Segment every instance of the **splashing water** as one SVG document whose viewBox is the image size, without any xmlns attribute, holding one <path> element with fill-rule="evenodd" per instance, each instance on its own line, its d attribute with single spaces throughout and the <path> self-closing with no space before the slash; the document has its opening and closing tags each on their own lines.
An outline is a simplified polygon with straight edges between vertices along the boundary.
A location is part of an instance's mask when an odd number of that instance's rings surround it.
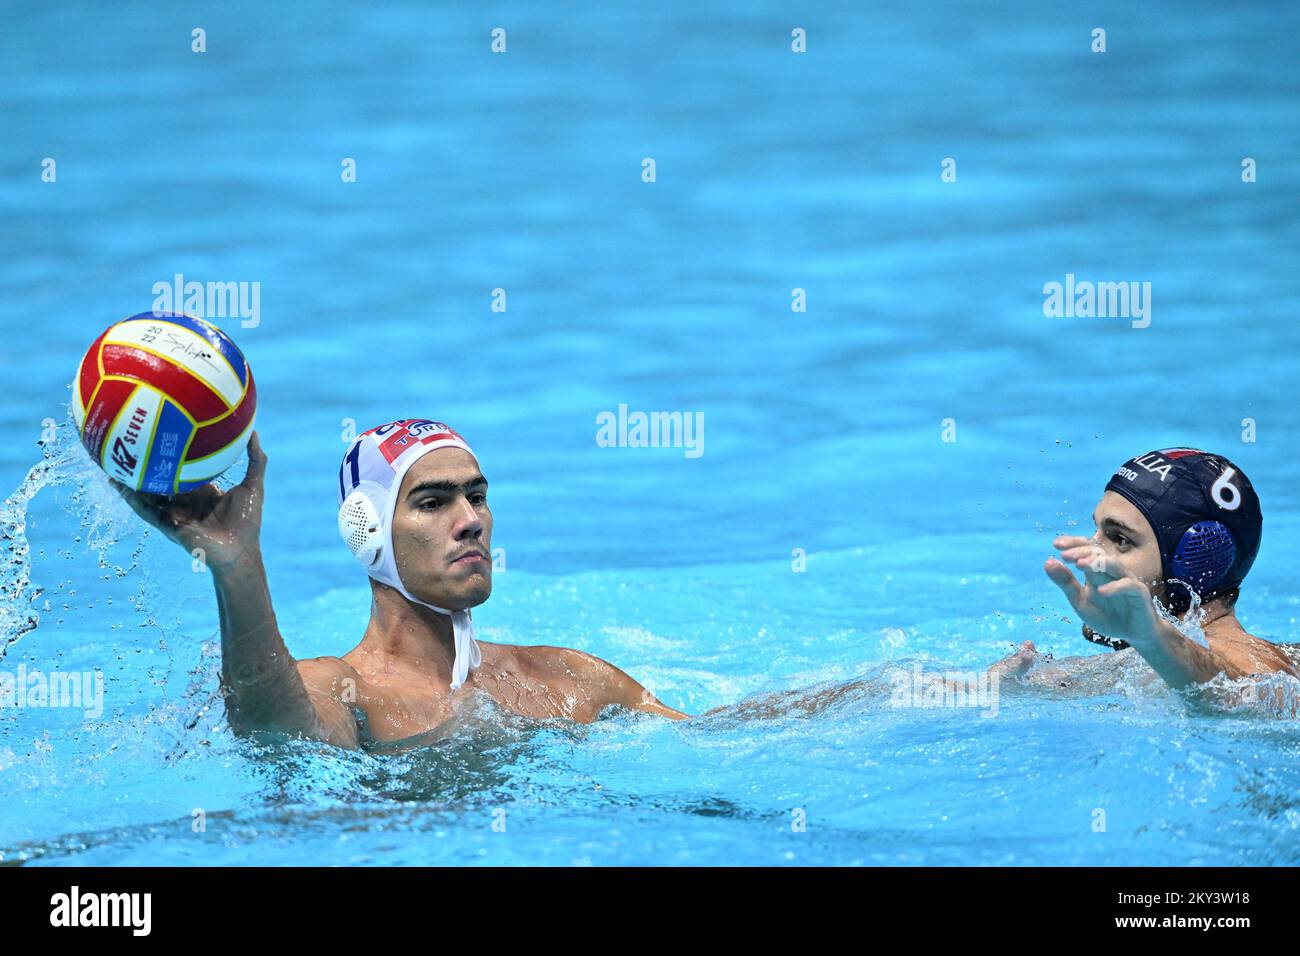
<svg viewBox="0 0 1300 956">
<path fill-rule="evenodd" d="M 44 489 L 69 488 L 67 500 L 59 503 L 64 514 L 75 518 L 78 532 L 71 539 L 94 554 L 100 570 L 120 579 L 142 570 L 141 558 L 147 547 L 159 536 L 136 517 L 112 489 L 104 473 L 88 458 L 69 409 L 62 424 L 50 424 L 41 440 L 42 459 L 32 467 L 20 485 L 0 505 L 0 651 L 0 661 L 23 636 L 38 628 L 42 612 L 52 610 L 48 599 L 42 608 L 35 605 L 47 590 L 32 583 L 32 558 L 28 535 L 29 519 L 35 497 Z M 134 608 L 150 615 L 142 626 L 158 623 L 149 611 L 154 606 L 151 576 L 141 573 L 141 589 L 133 598 Z M 240 480 L 229 476 L 248 461 L 244 455 L 213 483 L 224 491 Z M 125 562 L 114 556 L 122 542 L 131 542 L 129 557 Z M 77 556 L 73 550 L 61 549 L 59 553 L 68 559 Z"/>
<path fill-rule="evenodd" d="M 50 424 L 41 440 L 42 458 L 0 506 L 0 539 L 4 571 L 0 575 L 0 660 L 25 635 L 38 628 L 42 612 L 53 610 L 48 599 L 39 608 L 35 603 L 46 594 L 46 587 L 32 585 L 32 551 L 27 537 L 34 499 L 44 489 L 68 488 L 67 500 L 58 502 L 64 514 L 76 518 L 76 531 L 71 540 L 94 554 L 99 569 L 121 579 L 140 569 L 140 559 L 151 535 L 119 499 L 102 471 L 90 460 L 81 443 L 69 410 L 62 424 Z M 133 603 L 138 610 L 150 607 L 149 577 L 141 574 L 141 589 Z M 129 559 L 124 562 L 113 555 L 123 541 L 133 542 Z M 61 557 L 76 558 L 77 550 L 59 549 Z"/>
<path fill-rule="evenodd" d="M 1180 617 L 1166 608 L 1163 603 L 1153 596 L 1152 600 L 1158 616 L 1171 625 L 1182 635 L 1205 649 L 1209 650 L 1209 643 L 1203 629 L 1207 614 L 1203 607 L 1200 595 L 1187 583 L 1175 578 L 1170 581 L 1186 588 L 1190 602 L 1188 608 Z"/>
<path fill-rule="evenodd" d="M 27 534 L 28 509 L 33 499 L 43 488 L 71 480 L 85 469 L 78 468 L 79 459 L 90 464 L 80 445 L 67 440 L 65 436 L 76 431 L 69 413 L 63 425 L 48 429 L 41 442 L 43 459 L 32 467 L 17 489 L 0 506 L 0 559 L 4 569 L 0 576 L 0 661 L 21 637 L 35 629 L 39 623 L 41 613 L 31 604 L 43 594 L 43 588 L 31 594 L 31 557 Z"/>
</svg>

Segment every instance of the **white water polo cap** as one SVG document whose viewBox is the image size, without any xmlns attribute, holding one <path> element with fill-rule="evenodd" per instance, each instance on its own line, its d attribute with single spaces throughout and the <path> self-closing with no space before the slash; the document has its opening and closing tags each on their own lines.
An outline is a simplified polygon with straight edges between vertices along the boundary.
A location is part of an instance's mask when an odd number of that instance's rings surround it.
<svg viewBox="0 0 1300 956">
<path fill-rule="evenodd" d="M 396 589 L 409 600 L 452 618 L 455 648 L 451 690 L 461 687 L 470 672 L 481 664 L 481 655 L 469 611 L 440 608 L 414 597 L 401 582 L 393 551 L 392 524 L 402 479 L 418 459 L 440 448 L 455 447 L 474 454 L 463 438 L 446 424 L 426 419 L 405 419 L 378 426 L 359 435 L 350 446 L 340 467 L 338 528 L 344 541 L 372 578 Z"/>
</svg>

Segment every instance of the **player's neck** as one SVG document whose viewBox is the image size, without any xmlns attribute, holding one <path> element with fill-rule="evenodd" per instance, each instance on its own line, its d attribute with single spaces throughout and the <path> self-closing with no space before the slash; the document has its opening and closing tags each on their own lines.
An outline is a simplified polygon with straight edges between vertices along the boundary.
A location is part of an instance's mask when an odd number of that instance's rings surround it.
<svg viewBox="0 0 1300 956">
<path fill-rule="evenodd" d="M 454 632 L 451 617 L 410 601 L 391 588 L 378 588 L 373 592 L 371 618 L 363 639 L 368 651 L 390 659 L 400 659 L 403 664 L 415 666 L 446 677 L 450 680 L 455 658 Z"/>
<path fill-rule="evenodd" d="M 1214 602 L 1206 608 L 1206 619 L 1200 625 L 1208 642 L 1233 642 L 1248 641 L 1254 639 L 1245 630 L 1236 617 L 1234 608 Z"/>
</svg>

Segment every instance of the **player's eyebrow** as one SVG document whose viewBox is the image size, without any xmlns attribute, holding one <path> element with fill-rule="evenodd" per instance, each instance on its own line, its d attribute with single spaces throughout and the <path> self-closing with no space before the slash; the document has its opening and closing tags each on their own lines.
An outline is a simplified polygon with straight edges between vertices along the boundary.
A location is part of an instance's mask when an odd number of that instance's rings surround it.
<svg viewBox="0 0 1300 956">
<path fill-rule="evenodd" d="M 1114 517 L 1108 516 L 1100 523 L 1104 529 L 1114 528 L 1119 530 L 1132 537 L 1138 537 L 1138 532 L 1128 526 Z M 1095 511 L 1093 515 L 1094 524 L 1097 524 Z"/>
<path fill-rule="evenodd" d="M 445 480 L 427 480 L 418 484 L 410 489 L 407 496 L 408 501 L 421 492 L 432 491 L 439 491 L 449 493 L 467 492 L 477 489 L 487 489 L 488 481 L 480 474 L 461 483 Z"/>
</svg>

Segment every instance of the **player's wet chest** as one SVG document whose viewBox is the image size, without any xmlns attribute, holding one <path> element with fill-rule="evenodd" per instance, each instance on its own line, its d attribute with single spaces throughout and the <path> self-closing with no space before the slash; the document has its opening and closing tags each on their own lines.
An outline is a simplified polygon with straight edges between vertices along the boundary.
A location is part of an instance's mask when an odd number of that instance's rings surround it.
<svg viewBox="0 0 1300 956">
<path fill-rule="evenodd" d="M 383 680 L 367 679 L 364 693 L 359 695 L 357 705 L 365 713 L 371 733 L 378 740 L 397 740 L 434 730 L 453 721 L 459 701 L 449 697 L 444 686 L 441 690 L 428 678 L 418 674 L 408 675 L 385 675 Z"/>
</svg>

